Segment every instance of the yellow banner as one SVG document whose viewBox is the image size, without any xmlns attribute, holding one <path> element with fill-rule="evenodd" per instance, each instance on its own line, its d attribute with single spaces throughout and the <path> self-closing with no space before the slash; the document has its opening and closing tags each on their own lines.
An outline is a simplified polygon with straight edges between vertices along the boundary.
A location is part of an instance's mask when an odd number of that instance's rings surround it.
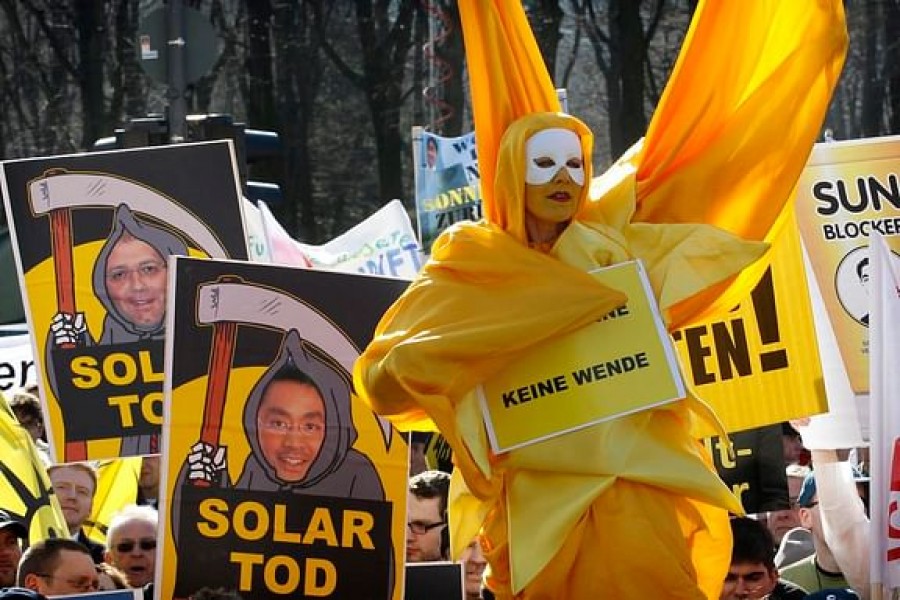
<svg viewBox="0 0 900 600">
<path fill-rule="evenodd" d="M 798 222 L 842 357 L 854 392 L 858 394 L 869 392 L 868 365 L 869 275 L 870 271 L 868 253 L 869 236 L 872 231 L 881 232 L 890 247 L 894 264 L 900 264 L 900 161 L 900 136 L 817 144 L 798 183 L 797 194 Z"/>
<path fill-rule="evenodd" d="M 112 459 L 99 461 L 97 466 L 98 474 L 97 490 L 94 496 L 93 509 L 83 527 L 86 535 L 94 541 L 105 545 L 108 528 L 112 516 L 127 505 L 136 503 L 138 495 L 138 484 L 140 476 L 142 457 L 129 457 L 120 459 Z"/>
<path fill-rule="evenodd" d="M 46 469 L 40 458 L 28 432 L 20 426 L 4 397 L 0 392 L 0 506 L 16 520 L 23 524 L 29 532 L 29 542 L 33 543 L 49 537 L 68 537 L 68 529 L 56 497 L 52 492 Z"/>
<path fill-rule="evenodd" d="M 713 406 L 728 431 L 737 431 L 827 411 L 817 345 L 801 252 L 799 233 L 792 215 L 774 242 L 768 258 L 770 266 L 752 294 L 723 318 L 705 320 L 672 333 L 689 384 L 698 395 Z M 701 423 L 696 435 L 702 438 L 716 433 Z"/>
<path fill-rule="evenodd" d="M 667 335 L 642 264 L 634 260 L 596 271 L 594 275 L 606 285 L 627 294 L 628 302 L 599 321 L 531 352 L 478 387 L 490 439 L 495 451 L 502 452 L 683 397 L 684 389 L 671 343 Z"/>
</svg>

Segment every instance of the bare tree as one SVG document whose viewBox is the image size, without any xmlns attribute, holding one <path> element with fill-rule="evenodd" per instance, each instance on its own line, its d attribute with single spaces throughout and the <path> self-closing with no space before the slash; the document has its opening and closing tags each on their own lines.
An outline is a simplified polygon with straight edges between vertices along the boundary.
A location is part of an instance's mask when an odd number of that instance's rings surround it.
<svg viewBox="0 0 900 600">
<path fill-rule="evenodd" d="M 296 3 L 277 3 L 275 11 L 274 41 L 277 52 L 276 84 L 277 90 L 276 100 L 284 156 L 285 172 L 283 193 L 288 202 L 283 213 L 288 228 L 299 233 L 303 239 L 318 239 L 318 233 L 312 175 L 311 130 L 322 72 L 319 39 L 315 32 L 316 22 L 314 15 L 317 9 L 327 24 L 328 12 L 322 10 L 321 1 Z"/>
<path fill-rule="evenodd" d="M 560 27 L 564 14 L 558 0 L 537 0 L 526 5 L 528 18 L 548 70 L 552 78 L 556 72 L 556 63 L 561 34 Z"/>
<path fill-rule="evenodd" d="M 362 51 L 362 71 L 355 70 L 324 36 L 320 39 L 324 51 L 345 77 L 364 93 L 374 128 L 380 199 L 403 198 L 403 174 L 401 153 L 405 150 L 401 128 L 400 112 L 406 93 L 404 89 L 405 66 L 412 43 L 413 0 L 355 0 L 355 13 L 357 30 Z M 317 26 L 317 32 L 325 30 Z"/>
<path fill-rule="evenodd" d="M 885 70 L 885 77 L 887 89 L 888 133 L 893 134 L 900 134 L 900 38 L 897 34 L 900 29 L 900 0 L 884 0 L 883 34 L 885 41 L 884 57 L 883 62 Z"/>
<path fill-rule="evenodd" d="M 645 68 L 648 64 L 648 47 L 663 13 L 664 0 L 657 0 L 652 7 L 647 9 L 646 25 L 641 11 L 645 6 L 644 0 L 610 0 L 604 3 L 593 0 L 572 0 L 573 10 L 592 45 L 596 62 L 605 79 L 607 91 L 606 98 L 610 132 L 611 150 L 614 156 L 620 155 L 644 134 L 648 123 L 645 92 Z"/>
</svg>

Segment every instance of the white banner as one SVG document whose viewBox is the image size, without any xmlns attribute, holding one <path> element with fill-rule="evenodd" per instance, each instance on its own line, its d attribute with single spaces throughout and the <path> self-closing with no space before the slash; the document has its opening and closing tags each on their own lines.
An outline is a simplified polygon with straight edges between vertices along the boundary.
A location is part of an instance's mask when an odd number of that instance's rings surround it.
<svg viewBox="0 0 900 600">
<path fill-rule="evenodd" d="M 271 259 L 261 213 L 260 209 L 251 201 L 245 198 L 243 200 L 243 206 L 249 254 L 250 261 L 267 263 L 271 262 Z"/>
<path fill-rule="evenodd" d="M 407 279 L 415 277 L 423 262 L 422 252 L 413 230 L 409 217 L 401 202 L 395 199 L 363 221 L 331 241 L 319 246 L 301 243 L 292 238 L 274 217 L 263 202 L 258 203 L 272 262 L 278 264 L 339 271 L 343 272 L 372 274 Z"/>
<path fill-rule="evenodd" d="M 36 374 L 30 338 L 26 330 L 20 333 L 5 330 L 0 330 L 0 392 L 12 392 L 32 384 L 36 384 Z"/>
<path fill-rule="evenodd" d="M 812 273 L 808 255 L 804 249 L 804 264 L 808 274 L 807 283 L 813 314 L 829 412 L 811 417 L 808 425 L 801 430 L 804 446 L 810 450 L 821 449 L 852 448 L 864 445 L 863 434 L 863 426 L 858 411 L 857 399 L 852 389 L 845 365 L 840 354 L 837 342 L 818 283 Z"/>
</svg>

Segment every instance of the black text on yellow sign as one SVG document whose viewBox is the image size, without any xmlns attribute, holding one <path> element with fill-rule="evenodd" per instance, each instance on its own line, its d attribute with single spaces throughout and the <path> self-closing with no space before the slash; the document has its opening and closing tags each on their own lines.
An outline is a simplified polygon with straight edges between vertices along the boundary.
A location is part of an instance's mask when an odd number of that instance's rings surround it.
<svg viewBox="0 0 900 600">
<path fill-rule="evenodd" d="M 816 213 L 823 218 L 849 216 L 852 220 L 821 224 L 823 238 L 828 241 L 860 238 L 867 238 L 874 230 L 886 236 L 900 235 L 900 219 L 895 216 L 900 206 L 900 180 L 896 173 L 886 173 L 882 178 L 874 175 L 858 176 L 852 182 L 840 178 L 816 181 L 811 187 L 812 196 L 816 199 Z M 860 220 L 853 219 L 862 213 L 871 211 L 888 213 L 885 217 Z"/>
<path fill-rule="evenodd" d="M 646 352 L 639 352 L 632 355 L 627 355 L 604 361 L 598 362 L 576 370 L 567 375 L 562 374 L 503 392 L 502 399 L 504 408 L 508 408 L 561 392 L 566 391 L 572 387 L 584 386 L 594 382 L 644 369 L 650 367 L 650 361 Z"/>
<path fill-rule="evenodd" d="M 688 358 L 687 366 L 693 385 L 697 386 L 752 376 L 762 373 L 787 369 L 789 365 L 789 358 L 782 339 L 779 319 L 785 317 L 778 314 L 770 268 L 753 291 L 751 296 L 753 311 L 733 310 L 733 318 L 698 325 L 675 331 L 672 336 L 676 344 L 681 344 Z M 754 353 L 751 349 L 751 335 L 756 336 L 760 350 Z M 804 288 L 797 293 L 807 293 Z"/>
<path fill-rule="evenodd" d="M 353 500 L 277 492 L 252 492 L 240 490 L 210 490 L 184 487 L 179 498 L 178 566 L 176 580 L 176 596 L 183 597 L 204 586 L 231 587 L 245 594 L 251 592 L 254 598 L 314 597 L 331 598 L 389 598 L 394 557 L 390 535 L 391 507 L 387 502 Z"/>
<path fill-rule="evenodd" d="M 54 393 L 62 409 L 67 439 L 71 441 L 82 441 L 159 433 L 162 422 L 163 396 L 163 341 L 153 341 L 130 344 L 98 346 L 74 349 L 50 349 L 50 359 L 53 372 L 51 379 L 55 384 Z"/>
</svg>

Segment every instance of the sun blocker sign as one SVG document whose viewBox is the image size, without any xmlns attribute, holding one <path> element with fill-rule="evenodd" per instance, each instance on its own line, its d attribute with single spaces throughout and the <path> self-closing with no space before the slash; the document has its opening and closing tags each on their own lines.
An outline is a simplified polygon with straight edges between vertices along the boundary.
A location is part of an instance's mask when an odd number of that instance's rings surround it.
<svg viewBox="0 0 900 600">
<path fill-rule="evenodd" d="M 649 408 L 684 397 L 685 391 L 676 360 L 675 351 L 667 334 L 642 263 L 631 261 L 594 271 L 593 275 L 604 284 L 625 293 L 629 299 L 627 303 L 595 322 L 529 353 L 482 384 L 478 390 L 490 440 L 495 452 L 503 452 L 620 416 Z"/>
</svg>

